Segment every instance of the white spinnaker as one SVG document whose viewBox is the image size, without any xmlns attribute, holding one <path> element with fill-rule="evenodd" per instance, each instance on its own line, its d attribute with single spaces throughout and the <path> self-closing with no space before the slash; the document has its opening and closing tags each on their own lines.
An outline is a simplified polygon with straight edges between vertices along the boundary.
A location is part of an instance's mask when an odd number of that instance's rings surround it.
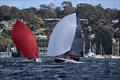
<svg viewBox="0 0 120 80">
<path fill-rule="evenodd" d="M 76 13 L 72 13 L 74 14 L 71 14 L 65 17 L 59 21 L 53 30 L 52 34 L 51 34 L 48 46 L 48 50 L 47 55 L 50 56 L 56 56 L 61 55 L 70 50 L 72 45 L 76 30 L 77 25 L 76 20 Z"/>
</svg>

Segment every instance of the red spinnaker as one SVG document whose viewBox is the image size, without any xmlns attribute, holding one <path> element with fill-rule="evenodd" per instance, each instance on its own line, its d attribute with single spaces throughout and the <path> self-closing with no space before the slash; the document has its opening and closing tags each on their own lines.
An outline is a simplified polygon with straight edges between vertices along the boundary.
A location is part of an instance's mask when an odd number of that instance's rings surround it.
<svg viewBox="0 0 120 80">
<path fill-rule="evenodd" d="M 22 56 L 29 59 L 33 59 L 38 58 L 38 52 L 37 43 L 35 38 L 32 32 L 28 27 L 28 26 L 24 24 L 24 23 L 19 20 L 18 19 L 13 27 L 12 32 L 12 39 L 14 43 L 20 52 Z"/>
</svg>

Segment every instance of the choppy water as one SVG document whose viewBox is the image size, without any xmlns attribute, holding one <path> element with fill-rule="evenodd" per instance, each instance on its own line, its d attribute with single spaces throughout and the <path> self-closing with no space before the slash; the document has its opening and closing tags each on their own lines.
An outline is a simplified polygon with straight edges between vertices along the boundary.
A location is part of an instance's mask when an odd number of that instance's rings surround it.
<svg viewBox="0 0 120 80">
<path fill-rule="evenodd" d="M 25 62 L 13 62 L 9 61 L 3 62 L 5 61 L 0 61 L 0 80 L 120 80 L 120 60 L 100 59 L 94 59 L 88 60 L 88 59 L 86 60 L 82 60 L 86 63 L 77 64 L 71 63 L 54 63 L 56 62 L 50 63 L 43 63 Z"/>
</svg>

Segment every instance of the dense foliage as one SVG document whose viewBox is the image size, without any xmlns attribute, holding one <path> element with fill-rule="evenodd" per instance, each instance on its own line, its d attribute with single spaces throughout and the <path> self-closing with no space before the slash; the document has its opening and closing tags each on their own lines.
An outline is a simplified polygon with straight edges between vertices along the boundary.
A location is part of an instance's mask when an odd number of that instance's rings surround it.
<svg viewBox="0 0 120 80">
<path fill-rule="evenodd" d="M 73 7 L 72 3 L 69 1 L 65 1 L 60 5 L 62 6 L 55 7 L 53 3 L 46 5 L 47 4 L 39 5 L 41 6 L 37 9 L 33 7 L 32 7 L 25 9 L 19 9 L 15 7 L 10 7 L 5 5 L 1 6 L 0 7 L 0 21 L 5 20 L 16 19 L 21 18 L 19 19 L 24 19 L 30 27 L 34 30 L 36 30 L 40 28 L 45 28 L 47 29 L 44 33 L 49 36 L 50 35 L 53 28 L 57 22 L 52 22 L 48 25 L 47 25 L 48 23 L 43 21 L 43 19 L 48 18 L 62 18 L 67 15 L 75 12 L 78 14 L 76 15 L 83 19 L 88 19 L 88 24 L 83 24 L 82 27 L 83 30 L 86 36 L 85 35 L 85 39 L 87 42 L 89 46 L 89 39 L 90 38 L 86 37 L 93 33 L 96 35 L 95 41 L 97 45 L 98 50 L 98 54 L 99 52 L 100 54 L 99 49 L 101 43 L 106 49 L 106 51 L 108 51 L 107 48 L 110 49 L 111 47 L 112 43 L 112 39 L 113 37 L 118 38 L 120 38 L 120 10 L 117 9 L 103 8 L 100 4 L 95 6 L 88 4 L 79 4 L 75 7 Z M 90 34 L 87 27 L 90 26 L 91 26 L 92 30 L 92 31 Z M 119 20 L 118 23 L 112 23 L 112 20 Z M 0 39 L 0 43 L 2 40 L 3 39 Z M 108 52 L 106 53 L 112 53 L 110 52 L 112 51 Z M 107 44 L 107 47 L 104 45 Z M 108 47 L 109 45 L 110 47 Z"/>
</svg>

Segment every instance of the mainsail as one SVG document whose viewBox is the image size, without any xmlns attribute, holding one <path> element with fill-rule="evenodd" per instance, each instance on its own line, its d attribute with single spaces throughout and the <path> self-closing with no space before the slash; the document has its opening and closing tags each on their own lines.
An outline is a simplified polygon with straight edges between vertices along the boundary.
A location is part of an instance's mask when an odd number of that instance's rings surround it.
<svg viewBox="0 0 120 80">
<path fill-rule="evenodd" d="M 76 17 L 76 13 L 72 13 L 74 14 L 71 14 L 65 17 L 61 20 L 60 20 L 53 30 L 52 34 L 51 34 L 48 46 L 48 50 L 47 55 L 50 56 L 56 56 L 61 55 L 71 50 L 71 47 L 73 43 L 74 38 L 76 31 L 77 25 L 76 20 L 77 22 Z"/>
<path fill-rule="evenodd" d="M 21 55 L 25 57 L 26 58 L 30 59 L 34 59 L 38 57 L 38 50 L 36 40 L 32 32 L 28 27 L 28 26 L 24 24 L 24 23 L 19 20 L 18 19 L 13 27 L 12 32 L 12 39 L 19 51 L 20 51 Z"/>
<path fill-rule="evenodd" d="M 82 54 L 81 54 L 83 50 L 83 40 L 82 35 L 80 22 L 80 18 L 78 16 L 77 18 L 77 24 L 76 31 L 72 45 L 71 50 L 71 54 L 75 56 L 82 56 Z"/>
</svg>

